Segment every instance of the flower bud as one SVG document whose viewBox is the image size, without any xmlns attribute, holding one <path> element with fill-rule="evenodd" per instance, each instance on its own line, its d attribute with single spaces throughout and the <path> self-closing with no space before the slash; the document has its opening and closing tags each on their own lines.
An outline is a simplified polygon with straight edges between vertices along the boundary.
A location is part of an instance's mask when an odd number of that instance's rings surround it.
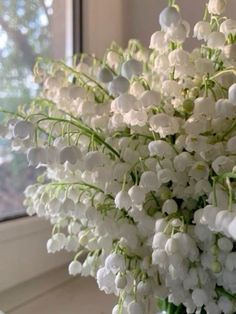
<svg viewBox="0 0 236 314">
<path fill-rule="evenodd" d="M 226 0 L 209 0 L 208 6 L 208 10 L 210 14 L 220 15 L 225 11 L 227 2 Z"/>
<path fill-rule="evenodd" d="M 180 24 L 181 20 L 181 16 L 180 14 L 175 7 L 174 7 L 171 6 L 167 7 L 160 13 L 159 18 L 159 22 L 162 28 L 165 30 L 172 27 L 175 28 Z"/>
<path fill-rule="evenodd" d="M 69 265 L 69 269 L 68 267 L 69 273 L 70 275 L 75 276 L 81 273 L 82 268 L 82 264 L 78 261 L 72 261 Z"/>
<path fill-rule="evenodd" d="M 142 74 L 143 66 L 141 62 L 137 60 L 133 59 L 130 59 L 122 64 L 121 70 L 121 74 L 126 78 L 129 80 L 134 76 L 138 76 Z"/>
</svg>

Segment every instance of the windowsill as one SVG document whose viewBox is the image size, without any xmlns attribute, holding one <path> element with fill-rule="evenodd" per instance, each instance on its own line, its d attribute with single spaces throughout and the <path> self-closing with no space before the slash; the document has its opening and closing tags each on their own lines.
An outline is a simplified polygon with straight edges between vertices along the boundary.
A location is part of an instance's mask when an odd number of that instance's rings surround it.
<svg viewBox="0 0 236 314">
<path fill-rule="evenodd" d="M 46 243 L 51 234 L 51 225 L 44 220 L 34 217 L 27 217 L 0 223 L 0 250 L 1 254 L 0 267 L 0 272 L 1 276 L 0 281 L 0 293 L 43 274 L 53 269 L 68 263 L 71 257 L 69 253 L 63 252 L 53 255 L 47 253 L 46 247 Z"/>
<path fill-rule="evenodd" d="M 82 314 L 86 313 L 95 314 L 110 314 L 114 305 L 118 302 L 116 296 L 107 295 L 99 290 L 94 279 L 82 277 L 70 277 L 67 271 L 67 267 L 61 267 L 48 273 L 0 294 L 0 302 L 1 310 L 5 311 L 8 314 L 41 314 L 43 311 L 43 314 Z"/>
</svg>

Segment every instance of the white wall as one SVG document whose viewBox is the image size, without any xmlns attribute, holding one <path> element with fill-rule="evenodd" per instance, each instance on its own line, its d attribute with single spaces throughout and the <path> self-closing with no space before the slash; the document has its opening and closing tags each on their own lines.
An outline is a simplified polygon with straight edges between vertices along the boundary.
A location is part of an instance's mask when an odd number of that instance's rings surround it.
<svg viewBox="0 0 236 314">
<path fill-rule="evenodd" d="M 167 0 L 125 0 L 124 5 L 124 11 L 125 31 L 124 35 L 125 37 L 125 41 L 132 37 L 139 38 L 145 45 L 149 44 L 150 35 L 156 31 L 160 28 L 158 21 L 158 17 L 159 13 L 167 4 Z M 190 22 L 192 26 L 203 17 L 205 5 L 208 2 L 205 0 L 177 0 L 176 2 L 180 7 L 183 18 Z M 236 0 L 228 0 L 227 15 L 228 16 L 236 19 Z M 193 45 L 191 38 L 188 43 L 188 47 Z"/>
<path fill-rule="evenodd" d="M 95 53 L 101 56 L 110 43 L 114 40 L 123 45 L 126 45 L 129 38 L 138 38 L 146 45 L 148 45 L 151 34 L 159 29 L 158 17 L 159 13 L 167 4 L 167 0 L 85 0 L 85 8 L 84 12 L 85 16 L 84 22 L 85 34 L 85 51 Z M 177 3 L 180 5 L 183 18 L 188 20 L 193 25 L 203 16 L 206 0 L 177 0 Z M 236 19 L 236 0 L 228 0 L 227 16 Z M 191 39 L 187 46 L 192 46 L 192 42 Z"/>
</svg>

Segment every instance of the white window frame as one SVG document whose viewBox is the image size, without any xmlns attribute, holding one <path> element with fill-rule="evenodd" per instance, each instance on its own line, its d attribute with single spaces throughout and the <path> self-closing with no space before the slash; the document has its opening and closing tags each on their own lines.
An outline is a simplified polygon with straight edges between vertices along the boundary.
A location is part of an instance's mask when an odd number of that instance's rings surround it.
<svg viewBox="0 0 236 314">
<path fill-rule="evenodd" d="M 65 252 L 63 252 L 53 255 L 47 253 L 46 245 L 47 241 L 51 236 L 51 225 L 44 220 L 36 217 L 26 217 L 0 222 L 0 297 L 4 292 L 32 279 L 48 272 L 69 262 L 71 255 Z M 73 20 L 72 16 L 73 12 L 73 0 L 55 0 L 57 15 L 65 20 L 64 26 L 62 25 L 64 37 L 58 39 L 65 43 L 65 50 L 58 52 L 62 55 L 60 57 L 64 54 L 66 59 L 68 57 L 72 58 L 73 50 L 72 44 L 73 40 Z M 61 41 L 56 43 L 61 46 Z"/>
</svg>

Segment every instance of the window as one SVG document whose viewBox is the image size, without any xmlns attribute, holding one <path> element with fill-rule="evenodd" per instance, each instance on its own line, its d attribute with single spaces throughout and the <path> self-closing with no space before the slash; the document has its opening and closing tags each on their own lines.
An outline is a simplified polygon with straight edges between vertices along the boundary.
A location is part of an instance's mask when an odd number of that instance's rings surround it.
<svg viewBox="0 0 236 314">
<path fill-rule="evenodd" d="M 35 96 L 40 86 L 33 81 L 32 69 L 35 61 L 38 55 L 59 59 L 64 59 L 72 56 L 72 1 L 68 0 L 1 0 L 0 5 L 0 75 L 1 79 L 0 90 L 0 106 L 13 112 L 19 104 L 29 103 L 31 98 Z M 21 153 L 17 152 L 17 142 L 13 154 L 7 140 L 0 139 L 0 220 L 4 220 L 21 216 L 25 214 L 23 203 L 24 196 L 23 192 L 26 186 L 34 182 L 37 176 L 40 172 L 28 167 L 25 157 Z M 80 43 L 79 36 L 76 36 L 76 45 L 78 50 Z M 0 123 L 3 118 L 2 114 L 0 117 Z M 78 5 L 81 1 L 74 1 Z M 74 10 L 75 15 L 79 7 Z M 77 28 L 78 33 L 81 28 Z"/>
</svg>

